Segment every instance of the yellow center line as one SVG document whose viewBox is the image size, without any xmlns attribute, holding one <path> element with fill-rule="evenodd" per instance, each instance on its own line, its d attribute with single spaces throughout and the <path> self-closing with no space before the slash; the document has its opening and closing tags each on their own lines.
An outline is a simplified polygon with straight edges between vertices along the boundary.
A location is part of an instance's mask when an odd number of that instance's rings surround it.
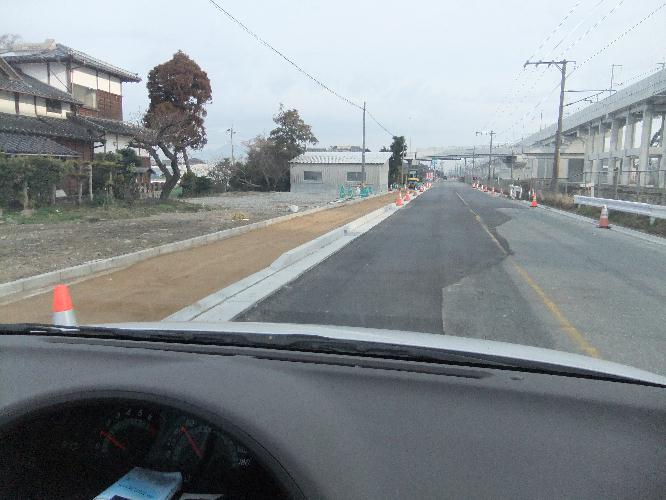
<svg viewBox="0 0 666 500">
<path fill-rule="evenodd" d="M 517 263 L 510 254 L 508 254 L 504 248 L 484 223 L 481 218 L 458 193 L 456 193 L 461 201 L 473 215 L 475 219 L 505 255 L 507 259 L 534 292 L 559 325 L 560 329 L 580 348 L 582 352 L 591 357 L 597 358 L 601 358 L 599 351 L 592 345 L 587 340 L 584 336 L 568 319 L 555 303 L 521 265 Z"/>
</svg>

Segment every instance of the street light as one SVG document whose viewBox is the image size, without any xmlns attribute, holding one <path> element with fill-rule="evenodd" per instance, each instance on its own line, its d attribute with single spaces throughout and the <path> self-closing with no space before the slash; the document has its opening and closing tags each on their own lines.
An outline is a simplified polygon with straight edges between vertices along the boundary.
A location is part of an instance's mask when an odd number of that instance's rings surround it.
<svg viewBox="0 0 666 500">
<path fill-rule="evenodd" d="M 614 73 L 614 71 L 616 67 L 620 68 L 623 66 L 620 64 L 612 64 L 611 69 L 611 75 L 609 91 L 609 95 L 610 97 L 613 93 Z"/>
<path fill-rule="evenodd" d="M 235 133 L 234 129 L 232 124 L 231 128 L 230 128 L 225 131 L 230 134 L 231 150 L 231 163 L 233 166 L 234 162 L 234 146 L 233 137 Z"/>
<path fill-rule="evenodd" d="M 491 173 L 492 157 L 493 137 L 496 133 L 495 132 L 491 130 L 492 131 L 476 131 L 476 136 L 483 135 L 490 135 L 489 157 L 488 172 L 488 181 L 490 184 L 491 178 Z"/>
</svg>

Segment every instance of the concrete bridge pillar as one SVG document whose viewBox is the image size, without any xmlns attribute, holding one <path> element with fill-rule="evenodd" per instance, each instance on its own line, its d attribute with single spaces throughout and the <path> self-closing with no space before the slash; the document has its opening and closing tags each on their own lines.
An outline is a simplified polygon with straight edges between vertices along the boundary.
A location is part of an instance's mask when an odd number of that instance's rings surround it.
<svg viewBox="0 0 666 500">
<path fill-rule="evenodd" d="M 661 189 L 666 187 L 666 113 L 662 113 L 661 138 L 661 157 L 660 161 L 659 166 L 660 171 L 658 175 L 658 185 Z"/>
<path fill-rule="evenodd" d="M 593 131 L 596 129 L 596 133 L 594 134 L 593 149 L 592 171 L 592 175 L 591 182 L 594 182 L 595 185 L 600 184 L 599 173 L 601 169 L 601 161 L 599 157 L 603 149 L 604 144 L 603 139 L 604 129 L 603 122 L 600 120 L 597 125 Z"/>
<path fill-rule="evenodd" d="M 629 155 L 629 150 L 633 148 L 634 134 L 635 129 L 634 127 L 635 121 L 633 116 L 630 112 L 626 114 L 625 121 L 625 133 L 623 143 L 624 154 L 622 160 L 622 171 L 621 184 L 626 185 L 629 183 L 629 175 L 632 165 L 632 159 Z"/>
<path fill-rule="evenodd" d="M 653 111 L 651 107 L 647 107 L 643 110 L 642 123 L 642 129 L 639 158 L 640 182 L 641 187 L 646 185 L 649 177 L 648 173 L 649 165 L 649 153 L 650 141 L 652 137 L 652 129 Z"/>
<path fill-rule="evenodd" d="M 619 121 L 617 118 L 613 118 L 611 123 L 608 168 L 609 175 L 608 176 L 608 183 L 612 185 L 615 181 L 616 157 L 619 153 L 617 149 L 619 129 Z"/>
<path fill-rule="evenodd" d="M 590 182 L 590 172 L 592 172 L 592 158 L 594 145 L 593 142 L 594 137 L 592 133 L 592 128 L 589 124 L 587 127 L 587 135 L 585 141 L 584 165 L 583 169 L 584 175 L 580 182 L 586 183 Z"/>
</svg>

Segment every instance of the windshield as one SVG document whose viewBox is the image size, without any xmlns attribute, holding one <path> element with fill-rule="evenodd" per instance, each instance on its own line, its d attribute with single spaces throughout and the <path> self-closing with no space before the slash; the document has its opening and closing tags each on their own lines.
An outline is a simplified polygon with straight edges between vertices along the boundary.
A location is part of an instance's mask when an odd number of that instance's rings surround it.
<svg viewBox="0 0 666 500">
<path fill-rule="evenodd" d="M 657 1 L 477 2 L 318 2 L 197 0 L 186 5 L 179 2 L 118 2 L 112 7 L 86 3 L 5 2 L 0 8 L 4 23 L 0 37 L 0 323 L 83 325 L 159 322 L 167 329 L 177 323 L 275 323 L 367 328 L 506 342 L 517 356 L 529 357 L 524 345 L 586 356 L 666 375 L 666 30 L 666 3 Z"/>
</svg>

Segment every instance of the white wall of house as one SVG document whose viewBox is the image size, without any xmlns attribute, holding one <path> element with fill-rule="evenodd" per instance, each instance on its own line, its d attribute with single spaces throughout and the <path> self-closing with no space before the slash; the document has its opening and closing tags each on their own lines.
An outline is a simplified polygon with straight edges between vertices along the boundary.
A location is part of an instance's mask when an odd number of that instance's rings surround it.
<svg viewBox="0 0 666 500">
<path fill-rule="evenodd" d="M 48 84 L 48 76 L 47 67 L 46 63 L 24 63 L 19 65 L 22 72 L 40 81 Z"/>
<path fill-rule="evenodd" d="M 74 68 L 72 72 L 72 83 L 92 89 L 97 89 L 117 95 L 122 95 L 122 85 L 119 78 L 115 77 L 104 72 L 84 67 Z"/>
<path fill-rule="evenodd" d="M 17 64 L 17 67 L 26 74 L 42 82 L 50 85 L 62 91 L 67 92 L 67 68 L 64 63 L 54 62 L 44 63 L 25 63 Z"/>
<path fill-rule="evenodd" d="M 62 91 L 66 92 L 68 91 L 67 84 L 68 79 L 67 74 L 67 68 L 64 63 L 54 62 L 49 63 L 50 78 L 48 83 L 52 86 Z"/>
<path fill-rule="evenodd" d="M 72 70 L 72 83 L 88 88 L 93 89 L 97 89 L 97 72 L 96 70 L 84 67 L 79 67 Z"/>
<path fill-rule="evenodd" d="M 104 145 L 104 152 L 116 152 L 122 149 L 130 148 L 128 147 L 132 139 L 130 136 L 126 136 L 117 134 L 106 133 L 105 136 L 106 141 Z M 132 147 L 132 149 L 136 152 L 139 157 L 149 157 L 148 152 L 144 149 Z"/>
<path fill-rule="evenodd" d="M 28 95 L 20 94 L 19 99 L 19 114 L 29 116 L 35 116 L 35 111 L 34 100 L 33 96 Z"/>
<path fill-rule="evenodd" d="M 46 98 L 37 97 L 36 102 L 36 114 L 39 116 L 44 116 L 60 118 L 66 118 L 66 114 L 71 110 L 69 103 L 61 103 L 61 110 L 59 113 L 48 110 L 46 104 Z"/>
<path fill-rule="evenodd" d="M 0 113 L 8 113 L 15 114 L 15 100 L 14 93 L 0 90 Z"/>
<path fill-rule="evenodd" d="M 19 114 L 27 116 L 44 116 L 60 118 L 66 118 L 66 114 L 71 110 L 70 103 L 61 103 L 61 111 L 58 113 L 48 111 L 45 98 L 31 96 L 31 95 L 20 94 L 19 99 Z M 15 114 L 16 112 L 14 92 L 0 91 L 0 113 L 6 113 Z"/>
<path fill-rule="evenodd" d="M 119 78 L 112 76 L 110 78 L 109 92 L 116 95 L 122 95 L 122 83 Z"/>
<path fill-rule="evenodd" d="M 352 180 L 361 170 L 361 164 L 327 164 L 304 163 L 300 164 L 291 164 L 290 169 L 291 191 L 305 193 L 338 193 L 341 185 L 346 187 L 360 185 L 359 181 Z M 366 164 L 366 185 L 371 186 L 374 193 L 385 192 L 388 188 L 388 160 L 383 164 Z M 316 172 L 321 173 L 321 180 L 309 180 L 305 178 L 313 175 L 304 172 Z M 351 173 L 351 177 L 347 174 Z"/>
</svg>

